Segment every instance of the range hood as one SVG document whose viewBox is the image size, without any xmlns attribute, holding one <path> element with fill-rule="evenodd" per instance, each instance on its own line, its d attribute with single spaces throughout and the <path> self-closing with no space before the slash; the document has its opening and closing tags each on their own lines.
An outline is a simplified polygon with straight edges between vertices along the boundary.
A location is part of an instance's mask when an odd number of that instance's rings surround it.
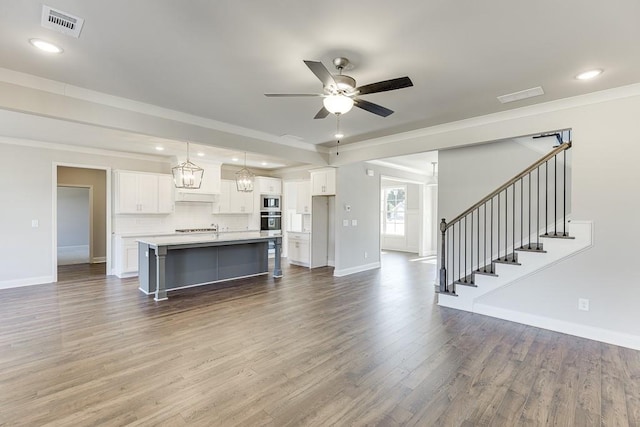
<svg viewBox="0 0 640 427">
<path fill-rule="evenodd" d="M 175 203 L 186 202 L 192 202 L 211 203 L 218 202 L 219 194 L 199 192 L 195 191 L 180 191 L 176 190 L 175 195 Z"/>
</svg>

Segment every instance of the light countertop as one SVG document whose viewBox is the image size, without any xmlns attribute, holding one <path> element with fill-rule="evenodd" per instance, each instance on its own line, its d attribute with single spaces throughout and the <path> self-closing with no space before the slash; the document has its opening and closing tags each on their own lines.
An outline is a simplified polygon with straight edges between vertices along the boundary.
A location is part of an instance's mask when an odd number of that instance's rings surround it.
<svg viewBox="0 0 640 427">
<path fill-rule="evenodd" d="M 240 242 L 248 240 L 268 240 L 277 237 L 283 237 L 280 235 L 274 236 L 261 232 L 255 231 L 253 232 L 245 232 L 213 233 L 182 233 L 163 236 L 159 236 L 141 237 L 136 241 L 148 244 L 152 246 L 166 246 L 211 243 L 236 242 Z"/>
</svg>

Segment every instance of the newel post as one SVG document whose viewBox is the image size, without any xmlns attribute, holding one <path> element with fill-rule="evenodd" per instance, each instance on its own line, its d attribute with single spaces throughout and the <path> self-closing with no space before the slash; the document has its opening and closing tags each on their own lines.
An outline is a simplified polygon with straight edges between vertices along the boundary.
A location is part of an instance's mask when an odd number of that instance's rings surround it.
<svg viewBox="0 0 640 427">
<path fill-rule="evenodd" d="M 446 232 L 447 224 L 443 217 L 440 224 L 441 238 L 441 267 L 439 277 L 440 281 L 439 284 L 439 292 L 447 292 L 447 283 L 446 260 L 446 255 L 445 236 Z"/>
</svg>

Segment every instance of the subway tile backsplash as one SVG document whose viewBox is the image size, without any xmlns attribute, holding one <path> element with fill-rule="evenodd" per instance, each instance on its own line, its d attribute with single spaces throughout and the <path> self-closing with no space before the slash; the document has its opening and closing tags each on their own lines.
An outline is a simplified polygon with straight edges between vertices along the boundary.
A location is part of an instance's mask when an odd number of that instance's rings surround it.
<svg viewBox="0 0 640 427">
<path fill-rule="evenodd" d="M 183 202 L 175 204 L 174 214 L 166 215 L 114 215 L 113 232 L 117 234 L 130 233 L 170 233 L 176 229 L 195 228 L 209 228 L 213 224 L 217 224 L 220 231 L 236 231 L 259 230 L 259 218 L 254 214 L 212 214 L 212 203 Z"/>
</svg>

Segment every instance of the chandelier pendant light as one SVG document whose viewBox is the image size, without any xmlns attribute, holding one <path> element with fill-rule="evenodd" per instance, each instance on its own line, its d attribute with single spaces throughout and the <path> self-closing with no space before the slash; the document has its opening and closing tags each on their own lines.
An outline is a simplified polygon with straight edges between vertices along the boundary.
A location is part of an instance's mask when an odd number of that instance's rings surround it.
<svg viewBox="0 0 640 427">
<path fill-rule="evenodd" d="M 204 173 L 204 169 L 191 162 L 189 156 L 189 143 L 187 140 L 187 156 L 186 161 L 172 168 L 172 173 L 175 187 L 185 189 L 200 189 Z"/>
<path fill-rule="evenodd" d="M 246 168 L 246 151 L 244 154 L 244 167 L 236 172 L 236 181 L 237 191 L 242 192 L 252 192 L 254 188 L 254 184 L 255 176 L 250 170 Z"/>
</svg>

